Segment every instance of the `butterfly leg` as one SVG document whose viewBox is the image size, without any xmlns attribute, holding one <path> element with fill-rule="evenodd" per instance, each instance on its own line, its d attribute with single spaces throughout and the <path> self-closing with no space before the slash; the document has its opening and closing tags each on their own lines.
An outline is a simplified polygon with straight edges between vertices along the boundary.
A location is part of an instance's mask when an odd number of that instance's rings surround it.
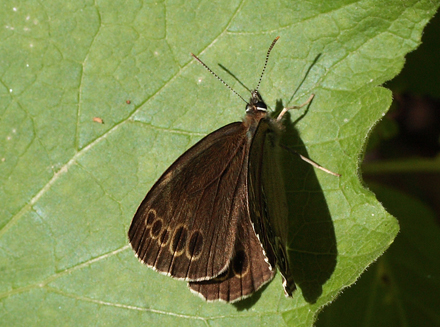
<svg viewBox="0 0 440 327">
<path fill-rule="evenodd" d="M 311 102 L 314 97 L 314 94 L 311 94 L 311 95 L 307 101 L 300 105 L 283 108 L 283 109 L 279 115 L 278 116 L 276 120 L 278 122 L 282 119 L 285 114 L 286 113 L 291 109 L 299 109 L 307 105 Z"/>
<path fill-rule="evenodd" d="M 323 171 L 329 174 L 339 177 L 342 175 L 331 171 L 328 169 L 321 166 L 310 159 L 306 157 L 305 157 L 296 151 L 288 147 L 281 144 L 280 145 L 281 147 L 293 153 L 298 155 L 302 160 L 308 163 L 314 167 Z"/>
</svg>

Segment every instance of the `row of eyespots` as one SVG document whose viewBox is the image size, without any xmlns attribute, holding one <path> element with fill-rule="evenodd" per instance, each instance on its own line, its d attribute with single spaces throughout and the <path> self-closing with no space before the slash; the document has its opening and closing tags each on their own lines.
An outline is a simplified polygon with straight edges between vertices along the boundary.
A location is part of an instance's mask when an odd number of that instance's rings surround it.
<svg viewBox="0 0 440 327">
<path fill-rule="evenodd" d="M 164 227 L 163 219 L 158 217 L 154 209 L 150 209 L 145 220 L 145 224 L 150 236 L 153 240 L 157 240 L 158 245 L 162 247 L 169 245 L 169 250 L 172 255 L 176 257 L 182 255 L 184 252 L 188 259 L 194 261 L 199 259 L 202 253 L 204 243 L 203 234 L 198 230 L 194 230 L 189 237 L 188 228 L 182 224 L 177 226 L 173 233 L 170 227 Z M 171 233 L 173 237 L 170 237 Z"/>
</svg>

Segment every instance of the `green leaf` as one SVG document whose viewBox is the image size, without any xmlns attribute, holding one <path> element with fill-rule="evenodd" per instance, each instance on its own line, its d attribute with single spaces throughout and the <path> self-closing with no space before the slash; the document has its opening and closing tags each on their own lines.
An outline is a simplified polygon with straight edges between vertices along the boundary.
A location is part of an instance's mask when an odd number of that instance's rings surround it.
<svg viewBox="0 0 440 327">
<path fill-rule="evenodd" d="M 364 273 L 354 286 L 346 290 L 334 304 L 324 309 L 317 322 L 317 327 L 332 326 L 353 326 L 353 321 L 360 325 L 369 326 L 438 326 L 440 322 L 440 316 L 438 312 L 438 295 L 440 291 L 440 285 L 438 277 L 438 268 L 440 264 L 440 230 L 435 215 L 425 204 L 398 191 L 381 186 L 376 185 L 372 187 L 379 199 L 399 220 L 401 231 L 388 251 Z"/>
<path fill-rule="evenodd" d="M 204 2 L 71 1 L 15 2 L 8 0 L 2 4 L 0 42 L 0 118 L 0 318 L 4 325 L 89 325 L 91 320 L 99 325 L 263 325 L 311 326 L 319 310 L 335 298 L 343 288 L 353 283 L 367 266 L 385 251 L 392 242 L 398 230 L 397 222 L 383 208 L 372 193 L 364 188 L 358 176 L 358 163 L 369 131 L 388 109 L 392 94 L 379 85 L 395 76 L 403 66 L 405 54 L 417 48 L 423 28 L 438 7 L 438 1 L 378 1 L 240 2 L 236 1 Z M 292 122 L 302 115 L 295 126 L 297 149 L 327 168 L 342 174 L 341 179 L 305 167 L 285 182 L 294 198 L 292 224 L 300 230 L 292 236 L 291 253 L 298 263 L 295 267 L 300 288 L 291 300 L 284 297 L 279 275 L 265 290 L 239 305 L 208 304 L 191 294 L 185 283 L 158 274 L 140 264 L 127 244 L 126 233 L 137 206 L 157 178 L 176 158 L 204 135 L 244 115 L 244 104 L 190 57 L 189 52 L 197 54 L 242 95 L 247 92 L 216 64 L 222 64 L 250 88 L 256 86 L 268 46 L 278 34 L 280 39 L 273 52 L 260 89 L 270 107 L 302 103 L 314 92 L 315 98 L 308 110 L 290 113 Z M 313 266 L 317 269 L 311 277 L 307 273 Z M 93 121 L 94 117 L 102 118 L 103 124 Z"/>
</svg>

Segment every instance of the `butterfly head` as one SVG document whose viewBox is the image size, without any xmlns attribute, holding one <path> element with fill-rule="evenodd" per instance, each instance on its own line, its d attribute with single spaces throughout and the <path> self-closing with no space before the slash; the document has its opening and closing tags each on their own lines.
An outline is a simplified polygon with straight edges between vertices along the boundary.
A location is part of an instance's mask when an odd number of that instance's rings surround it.
<svg viewBox="0 0 440 327">
<path fill-rule="evenodd" d="M 267 112 L 267 106 L 261 96 L 257 90 L 255 90 L 251 92 L 251 97 L 246 107 L 246 113 L 252 113 L 263 112 L 263 113 Z"/>
</svg>

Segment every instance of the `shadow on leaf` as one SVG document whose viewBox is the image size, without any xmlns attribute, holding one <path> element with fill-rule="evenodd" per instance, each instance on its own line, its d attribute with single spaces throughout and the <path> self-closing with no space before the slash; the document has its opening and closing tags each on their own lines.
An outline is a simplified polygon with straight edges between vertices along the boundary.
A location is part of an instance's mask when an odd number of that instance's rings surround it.
<svg viewBox="0 0 440 327">
<path fill-rule="evenodd" d="M 331 276 L 336 266 L 337 249 L 336 238 L 333 224 L 325 197 L 317 178 L 315 169 L 309 164 L 300 159 L 299 155 L 286 151 L 281 151 L 281 157 L 289 214 L 289 242 L 288 246 L 290 263 L 292 268 L 295 282 L 301 290 L 306 301 L 314 304 L 322 293 L 322 286 Z M 294 122 L 290 122 L 290 114 L 285 115 L 284 124 L 285 129 L 281 137 L 281 144 L 293 149 L 305 157 L 310 158 L 300 137 L 298 132 L 294 126 L 308 111 L 309 106 L 303 115 Z M 282 102 L 277 101 L 276 112 L 281 111 L 283 107 Z"/>
</svg>

